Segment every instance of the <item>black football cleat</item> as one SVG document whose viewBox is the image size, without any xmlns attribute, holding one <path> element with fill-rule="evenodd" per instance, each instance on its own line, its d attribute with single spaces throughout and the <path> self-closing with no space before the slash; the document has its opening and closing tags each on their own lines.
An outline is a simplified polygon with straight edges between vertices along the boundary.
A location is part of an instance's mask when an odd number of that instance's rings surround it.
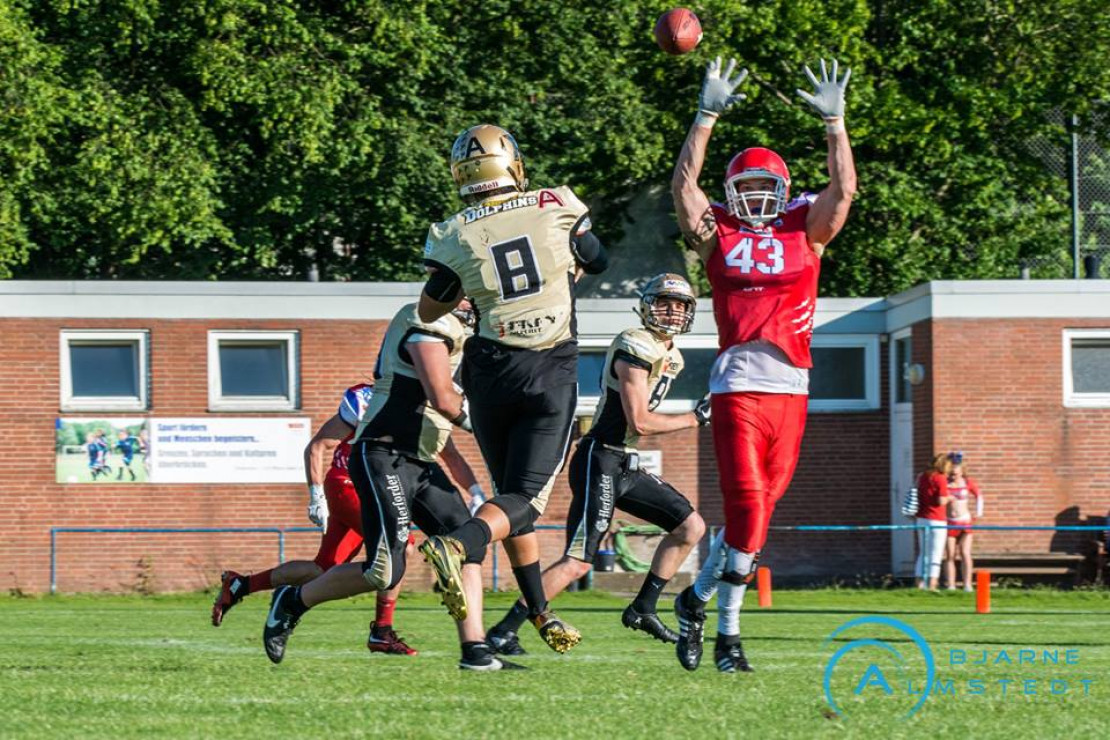
<svg viewBox="0 0 1110 740">
<path fill-rule="evenodd" d="M 465 649 L 459 663 L 459 668 L 463 670 L 478 671 L 528 670 L 526 666 L 510 662 L 499 657 L 495 653 L 488 645 L 480 644 Z"/>
<path fill-rule="evenodd" d="M 719 671 L 723 673 L 754 672 L 745 655 L 738 636 L 729 637 L 718 633 L 714 654 L 716 664 Z"/>
<path fill-rule="evenodd" d="M 290 586 L 284 586 L 274 591 L 263 634 L 263 641 L 265 650 L 268 657 L 273 663 L 280 664 L 283 659 L 287 641 L 292 632 L 299 622 L 299 617 L 293 617 L 288 610 L 288 601 L 293 595 L 296 587 Z"/>
<path fill-rule="evenodd" d="M 491 649 L 496 653 L 500 655 L 518 656 L 527 654 L 527 651 L 520 645 L 519 638 L 516 632 L 510 630 L 499 631 L 495 628 L 488 631 L 486 637 L 486 642 Z"/>
<path fill-rule="evenodd" d="M 664 624 L 656 613 L 641 613 L 635 610 L 634 605 L 629 605 L 622 614 L 622 624 L 631 630 L 641 631 L 662 642 L 673 645 L 679 641 L 679 635 Z"/>
<path fill-rule="evenodd" d="M 706 616 L 703 603 L 696 599 L 692 591 L 692 587 L 688 587 L 675 598 L 674 605 L 675 614 L 679 625 L 679 637 L 676 643 L 676 654 L 681 665 L 688 671 L 693 671 L 698 668 L 702 655 L 704 635 L 703 629 Z M 691 601 L 695 603 L 694 607 L 688 606 Z"/>
</svg>

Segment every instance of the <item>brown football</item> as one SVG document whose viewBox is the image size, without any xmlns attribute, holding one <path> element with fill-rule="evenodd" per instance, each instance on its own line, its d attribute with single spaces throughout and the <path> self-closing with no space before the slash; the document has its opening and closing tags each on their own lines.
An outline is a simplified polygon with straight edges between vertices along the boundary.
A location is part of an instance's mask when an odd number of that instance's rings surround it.
<svg viewBox="0 0 1110 740">
<path fill-rule="evenodd" d="M 667 54 L 680 55 L 692 51 L 702 39 L 702 31 L 700 22 L 693 12 L 685 8 L 675 8 L 664 13 L 660 16 L 655 26 L 654 32 L 658 44 Z"/>
</svg>

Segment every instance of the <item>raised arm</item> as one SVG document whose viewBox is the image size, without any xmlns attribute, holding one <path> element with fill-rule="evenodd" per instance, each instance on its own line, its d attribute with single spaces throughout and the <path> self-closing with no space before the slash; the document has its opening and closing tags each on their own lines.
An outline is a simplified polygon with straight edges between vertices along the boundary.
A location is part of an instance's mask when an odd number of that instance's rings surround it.
<svg viewBox="0 0 1110 740">
<path fill-rule="evenodd" d="M 846 221 L 857 186 L 856 174 L 852 152 L 844 121 L 845 93 L 852 72 L 849 68 L 838 81 L 838 63 L 834 58 L 830 77 L 826 61 L 820 61 L 821 80 L 807 66 L 804 71 L 815 89 L 811 94 L 799 89 L 798 94 L 823 118 L 826 128 L 828 151 L 827 163 L 830 179 L 829 184 L 820 192 L 807 217 L 806 230 L 809 244 L 819 257 L 827 245 L 839 233 Z"/>
<path fill-rule="evenodd" d="M 672 178 L 672 194 L 679 226 L 690 249 L 694 250 L 704 262 L 717 246 L 716 220 L 710 207 L 710 202 L 698 183 L 713 125 L 724 110 L 747 96 L 734 92 L 744 80 L 749 72 L 743 68 L 735 77 L 731 77 L 737 62 L 731 58 L 722 77 L 720 56 L 708 65 L 699 100 L 699 110 L 680 152 Z"/>
</svg>

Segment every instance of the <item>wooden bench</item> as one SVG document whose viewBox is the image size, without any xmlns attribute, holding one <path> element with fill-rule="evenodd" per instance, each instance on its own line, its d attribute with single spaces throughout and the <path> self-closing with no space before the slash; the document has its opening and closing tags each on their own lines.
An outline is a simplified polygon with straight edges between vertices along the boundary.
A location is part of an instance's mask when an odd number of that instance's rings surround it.
<svg viewBox="0 0 1110 740">
<path fill-rule="evenodd" d="M 1080 554 L 1042 552 L 1040 553 L 973 553 L 975 568 L 990 571 L 993 580 L 1000 578 L 1016 578 L 1024 583 L 1054 583 L 1060 585 L 1078 585 L 1080 572 L 1085 557 Z"/>
</svg>

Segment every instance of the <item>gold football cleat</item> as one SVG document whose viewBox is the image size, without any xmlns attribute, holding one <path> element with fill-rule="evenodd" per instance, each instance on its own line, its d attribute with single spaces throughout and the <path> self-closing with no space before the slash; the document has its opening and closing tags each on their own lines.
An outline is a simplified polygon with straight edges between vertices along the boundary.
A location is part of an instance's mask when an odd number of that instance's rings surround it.
<svg viewBox="0 0 1110 740">
<path fill-rule="evenodd" d="M 466 597 L 462 587 L 462 560 L 465 554 L 462 544 L 454 538 L 434 536 L 430 538 L 418 548 L 435 573 L 443 604 L 454 619 L 461 621 L 465 620 L 468 612 Z"/>
<path fill-rule="evenodd" d="M 581 633 L 568 623 L 562 620 L 551 611 L 548 610 L 530 619 L 537 629 L 541 638 L 555 651 L 561 654 L 567 652 L 581 641 Z"/>
</svg>

